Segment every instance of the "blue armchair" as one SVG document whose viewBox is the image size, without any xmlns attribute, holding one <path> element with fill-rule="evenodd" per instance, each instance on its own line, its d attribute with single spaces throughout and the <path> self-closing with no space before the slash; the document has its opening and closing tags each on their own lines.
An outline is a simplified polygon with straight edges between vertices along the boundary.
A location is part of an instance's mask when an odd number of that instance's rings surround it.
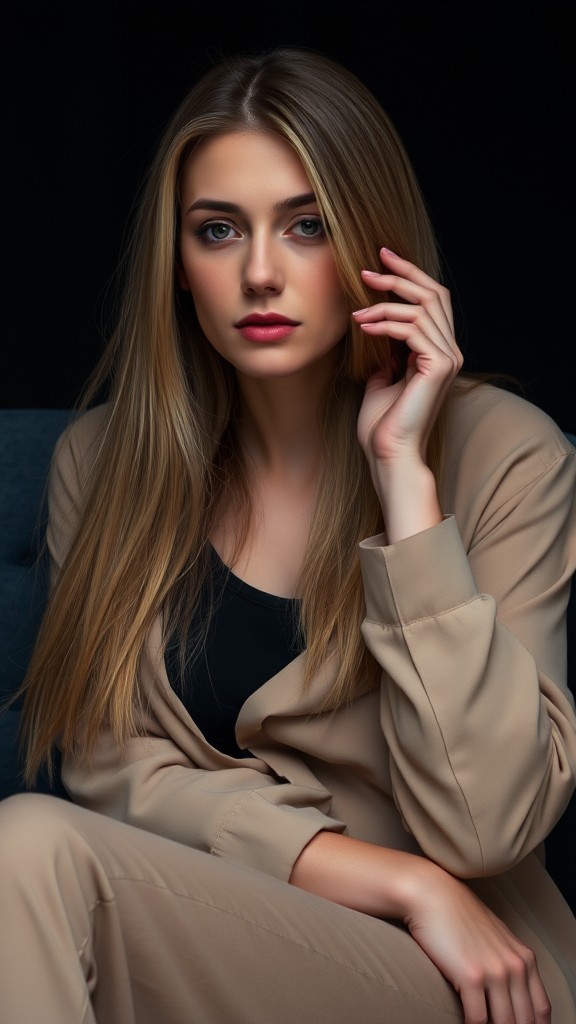
<svg viewBox="0 0 576 1024">
<path fill-rule="evenodd" d="M 48 591 L 48 564 L 42 546 L 46 523 L 46 508 L 43 499 L 49 463 L 56 440 L 71 418 L 71 411 L 66 409 L 0 409 L 0 702 L 15 691 L 24 675 Z M 576 793 L 561 819 L 545 843 L 548 868 L 576 914 Z M 17 739 L 19 708 L 14 706 L 0 713 L 0 800 L 25 788 L 21 776 L 21 760 Z M 572 692 L 576 693 L 576 586 L 573 586 L 569 610 L 569 680 Z M 56 783 L 51 789 L 45 777 L 39 779 L 35 789 L 68 798 L 58 774 L 58 760 L 56 755 Z M 575 445 L 576 436 L 568 435 Z"/>
</svg>

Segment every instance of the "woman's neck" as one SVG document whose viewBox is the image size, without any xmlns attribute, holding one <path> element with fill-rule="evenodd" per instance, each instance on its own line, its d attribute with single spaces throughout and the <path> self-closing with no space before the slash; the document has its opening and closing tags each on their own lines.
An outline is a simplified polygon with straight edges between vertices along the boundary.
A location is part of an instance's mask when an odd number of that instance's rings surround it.
<svg viewBox="0 0 576 1024">
<path fill-rule="evenodd" d="M 320 412 L 329 380 L 326 371 L 312 373 L 308 367 L 306 375 L 263 380 L 239 377 L 240 408 L 237 423 L 238 434 L 246 455 L 246 466 L 252 507 L 248 532 L 239 547 L 237 541 L 237 523 L 234 508 L 224 509 L 211 534 L 212 542 L 223 561 L 244 581 L 261 590 L 284 597 L 298 596 L 297 588 L 309 535 L 321 457 L 320 430 Z"/>
<path fill-rule="evenodd" d="M 326 372 L 311 374 L 309 370 L 305 376 L 270 379 L 239 378 L 240 408 L 237 424 L 239 437 L 257 475 L 293 477 L 295 481 L 310 476 L 318 467 L 320 448 L 320 413 L 327 386 Z"/>
</svg>

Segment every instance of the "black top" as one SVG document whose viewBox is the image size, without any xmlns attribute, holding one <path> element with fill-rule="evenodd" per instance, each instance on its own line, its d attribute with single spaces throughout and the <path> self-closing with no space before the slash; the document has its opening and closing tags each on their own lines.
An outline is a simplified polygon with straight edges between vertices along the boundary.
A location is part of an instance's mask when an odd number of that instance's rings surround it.
<svg viewBox="0 0 576 1024">
<path fill-rule="evenodd" d="M 249 696 L 296 657 L 305 648 L 298 626 L 299 601 L 270 595 L 245 583 L 233 574 L 212 548 L 212 566 L 213 608 L 205 643 L 195 657 L 188 660 L 182 678 L 177 637 L 173 636 L 168 643 L 165 659 L 167 674 L 171 685 L 208 741 L 219 750 L 234 757 L 251 756 L 236 745 L 235 725 L 240 708 Z M 196 613 L 197 617 L 207 614 L 209 606 L 210 582 L 203 590 Z M 191 636 L 199 619 L 195 619 L 190 631 Z"/>
</svg>

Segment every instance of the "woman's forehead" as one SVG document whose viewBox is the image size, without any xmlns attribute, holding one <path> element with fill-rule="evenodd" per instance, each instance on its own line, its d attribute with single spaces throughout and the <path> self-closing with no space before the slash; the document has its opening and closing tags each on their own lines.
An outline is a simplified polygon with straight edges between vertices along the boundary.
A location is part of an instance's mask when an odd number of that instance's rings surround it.
<svg viewBox="0 0 576 1024">
<path fill-rule="evenodd" d="M 239 201 L 237 197 L 249 197 L 265 191 L 271 196 L 277 192 L 280 199 L 290 195 L 303 195 L 313 192 L 309 178 L 298 155 L 290 144 L 279 135 L 262 131 L 242 130 L 204 138 L 193 151 L 186 162 L 181 180 L 183 201 L 193 201 L 201 195 L 233 202 Z"/>
</svg>

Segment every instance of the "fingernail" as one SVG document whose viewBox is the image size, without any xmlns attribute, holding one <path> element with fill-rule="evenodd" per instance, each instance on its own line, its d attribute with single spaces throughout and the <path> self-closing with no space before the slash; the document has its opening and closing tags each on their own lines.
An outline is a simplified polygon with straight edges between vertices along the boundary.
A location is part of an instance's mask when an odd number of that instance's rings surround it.
<svg viewBox="0 0 576 1024">
<path fill-rule="evenodd" d="M 369 310 L 370 306 L 362 309 L 351 312 L 353 316 L 357 316 L 361 315 L 365 313 Z"/>
<path fill-rule="evenodd" d="M 382 247 L 381 252 L 384 252 L 391 256 L 396 258 L 400 258 L 398 254 L 386 247 Z"/>
<path fill-rule="evenodd" d="M 362 269 L 361 273 L 372 277 L 378 276 L 382 275 L 378 272 L 366 269 Z"/>
</svg>

